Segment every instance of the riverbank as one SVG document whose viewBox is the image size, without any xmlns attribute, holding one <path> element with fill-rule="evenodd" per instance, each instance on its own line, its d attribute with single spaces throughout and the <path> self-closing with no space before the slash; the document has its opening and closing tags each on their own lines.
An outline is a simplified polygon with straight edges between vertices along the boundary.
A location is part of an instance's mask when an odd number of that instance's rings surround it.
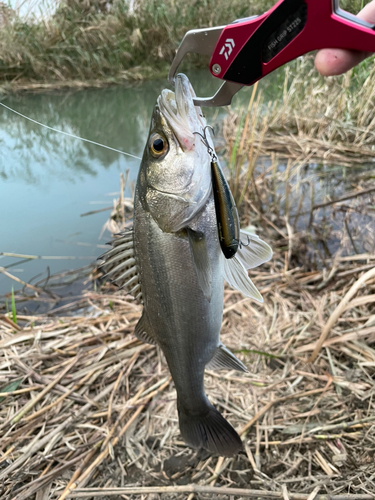
<svg viewBox="0 0 375 500">
<path fill-rule="evenodd" d="M 232 172 L 255 167 L 250 157 L 271 156 L 290 159 L 296 162 L 325 164 L 347 166 L 370 164 L 375 160 L 375 140 L 373 111 L 375 104 L 375 67 L 373 58 L 368 60 L 346 74 L 338 77 L 325 78 L 318 74 L 314 67 L 313 56 L 309 55 L 294 62 L 284 69 L 284 80 L 279 83 L 280 89 L 277 95 L 272 99 L 265 97 L 263 88 L 257 89 L 255 84 L 248 106 L 231 107 L 223 124 L 224 150 L 229 160 L 229 167 Z"/>
<path fill-rule="evenodd" d="M 138 341 L 132 334 L 141 314 L 141 307 L 129 296 L 109 285 L 99 288 L 91 269 L 53 277 L 48 271 L 25 284 L 25 292 L 17 291 L 0 300 L 0 497 L 5 500 L 27 500 L 80 498 L 84 494 L 93 498 L 142 498 L 147 493 L 148 500 L 220 500 L 224 491 L 239 500 L 251 497 L 309 500 L 337 499 L 374 500 L 375 289 L 375 187 L 373 171 L 374 140 L 371 111 L 374 105 L 373 70 L 369 61 L 347 76 L 325 81 L 312 72 L 310 58 L 296 63 L 297 76 L 287 80 L 277 106 L 256 89 L 246 108 L 229 113 L 216 139 L 239 207 L 243 227 L 249 226 L 274 248 L 274 259 L 249 273 L 264 298 L 264 305 L 256 304 L 226 286 L 221 340 L 248 366 L 249 374 L 208 371 L 204 379 L 210 399 L 242 435 L 244 450 L 238 456 L 226 459 L 191 450 L 183 442 L 178 429 L 175 391 L 161 350 Z M 62 190 L 68 176 L 89 202 L 95 199 L 92 186 L 81 187 L 78 178 L 88 171 L 93 176 L 118 161 L 118 154 L 88 147 L 86 154 L 54 134 L 50 137 L 17 116 L 13 124 L 6 113 L 2 118 L 14 136 L 16 147 L 9 143 L 9 151 L 20 150 L 20 138 L 25 138 L 24 155 L 29 161 L 32 147 L 39 143 L 46 149 L 33 151 L 39 163 L 42 192 L 52 189 L 48 169 L 61 172 L 55 197 L 63 200 L 79 215 L 89 210 L 74 208 L 71 185 Z M 67 95 L 59 104 L 66 114 L 65 129 L 137 154 L 133 148 L 149 124 L 150 112 L 140 106 L 146 95 L 133 92 L 128 101 L 122 95 L 94 106 L 99 97 L 90 93 L 87 106 L 81 107 Z M 43 210 L 35 213 L 40 227 L 28 238 L 14 217 L 24 196 L 31 214 L 39 197 L 36 190 L 30 198 L 19 192 L 5 205 L 12 208 L 13 226 L 28 247 L 45 232 L 41 225 Z M 38 120 L 60 127 L 61 118 L 50 114 L 58 104 L 42 96 L 34 96 Z M 63 237 L 66 233 L 84 243 L 78 233 L 73 234 L 66 206 L 57 209 L 53 222 Z M 7 157 L 8 179 L 19 177 L 23 167 L 16 156 L 14 169 Z M 108 228 L 115 234 L 122 228 L 123 219 L 114 213 Z M 101 184 L 101 191 L 113 199 L 119 195 Z M 61 291 L 61 281 L 73 293 L 67 298 Z M 123 215 L 124 198 L 113 204 Z M 36 183 L 35 174 L 26 166 L 31 182 Z M 95 220 L 95 238 L 103 226 Z M 14 274 L 21 262 L 5 271 Z M 67 167 L 77 162 L 77 169 L 70 172 Z M 47 151 L 61 162 L 52 163 Z M 90 487 L 100 489 L 91 492 L 79 490 Z M 129 119 L 132 106 L 137 118 Z M 109 490 L 127 486 L 133 490 Z M 222 488 L 237 488 L 233 494 Z M 125 223 L 132 223 L 129 212 Z M 122 114 L 117 120 L 115 108 Z"/>
<path fill-rule="evenodd" d="M 264 297 L 263 306 L 254 303 L 226 287 L 221 339 L 248 366 L 249 374 L 208 371 L 205 377 L 206 389 L 211 401 L 222 411 L 242 436 L 245 450 L 236 457 L 225 459 L 189 449 L 181 439 L 177 422 L 176 395 L 164 358 L 156 347 L 138 342 L 132 334 L 141 314 L 141 307 L 130 297 L 110 286 L 86 292 L 53 314 L 22 314 L 17 309 L 17 300 L 11 314 L 0 314 L 0 423 L 0 474 L 2 499 L 79 498 L 82 487 L 100 488 L 92 492 L 93 498 L 110 498 L 112 488 L 128 486 L 133 490 L 117 490 L 118 495 L 150 493 L 157 494 L 166 486 L 166 496 L 147 497 L 186 500 L 190 485 L 198 486 L 197 500 L 221 498 L 222 488 L 236 488 L 236 497 L 322 499 L 328 494 L 350 495 L 351 500 L 373 500 L 375 407 L 373 402 L 375 357 L 374 288 L 374 255 L 358 254 L 347 257 L 326 258 L 324 270 L 315 270 L 301 265 L 303 247 L 293 251 L 293 236 L 271 212 L 257 215 L 255 210 L 251 221 L 263 238 L 274 247 L 274 258 L 251 272 L 251 278 Z"/>
</svg>

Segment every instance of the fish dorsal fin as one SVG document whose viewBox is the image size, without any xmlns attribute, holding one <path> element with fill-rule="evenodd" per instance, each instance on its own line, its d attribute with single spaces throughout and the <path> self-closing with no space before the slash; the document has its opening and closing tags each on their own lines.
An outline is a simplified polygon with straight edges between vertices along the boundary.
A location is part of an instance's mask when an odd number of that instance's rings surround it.
<svg viewBox="0 0 375 500">
<path fill-rule="evenodd" d="M 120 289 L 124 289 L 142 303 L 142 294 L 139 279 L 139 274 L 134 255 L 134 234 L 132 230 L 129 230 L 116 239 L 111 242 L 112 248 L 97 259 L 101 261 L 98 267 L 104 273 L 101 279 L 109 279 L 113 283 L 120 287 Z"/>
<path fill-rule="evenodd" d="M 262 303 L 263 299 L 261 295 L 253 283 L 248 276 L 247 272 L 245 268 L 236 255 L 232 258 L 228 260 L 224 258 L 224 278 L 232 288 L 236 289 L 240 292 L 247 297 L 252 298 L 257 301 Z"/>
<path fill-rule="evenodd" d="M 195 270 L 199 284 L 206 299 L 210 302 L 212 294 L 212 271 L 207 246 L 206 239 L 203 233 L 187 228 L 188 237 Z"/>
<path fill-rule="evenodd" d="M 244 230 L 240 230 L 240 235 L 242 244 L 238 250 L 236 256 L 246 269 L 252 269 L 268 261 L 272 258 L 273 253 L 271 247 L 256 235 L 248 232 Z"/>
<path fill-rule="evenodd" d="M 247 369 L 243 363 L 227 348 L 221 343 L 217 348 L 212 359 L 210 361 L 206 366 L 206 369 L 217 370 L 225 369 L 230 370 L 235 370 L 245 372 L 247 372 Z"/>
<path fill-rule="evenodd" d="M 142 315 L 135 328 L 134 334 L 137 338 L 143 342 L 148 343 L 152 345 L 156 345 L 157 343 L 154 333 L 147 316 L 147 315 L 144 309 Z"/>
</svg>

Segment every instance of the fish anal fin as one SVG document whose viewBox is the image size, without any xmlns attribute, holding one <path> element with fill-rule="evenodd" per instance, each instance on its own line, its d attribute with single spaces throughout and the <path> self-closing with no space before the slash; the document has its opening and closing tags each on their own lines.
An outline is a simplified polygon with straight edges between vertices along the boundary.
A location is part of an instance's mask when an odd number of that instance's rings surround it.
<svg viewBox="0 0 375 500">
<path fill-rule="evenodd" d="M 206 299 L 210 302 L 212 294 L 212 271 L 207 246 L 206 239 L 203 233 L 187 228 L 187 232 L 197 278 L 200 286 Z"/>
<path fill-rule="evenodd" d="M 206 369 L 217 370 L 225 369 L 230 370 L 235 370 L 245 372 L 247 372 L 247 369 L 243 363 L 228 349 L 222 344 L 220 344 L 217 349 L 213 357 L 210 361 L 206 366 Z"/>
<path fill-rule="evenodd" d="M 145 310 L 144 309 L 142 315 L 136 326 L 134 331 L 134 335 L 140 340 L 145 343 L 153 345 L 158 344 L 155 338 L 154 333 L 150 324 Z"/>
</svg>

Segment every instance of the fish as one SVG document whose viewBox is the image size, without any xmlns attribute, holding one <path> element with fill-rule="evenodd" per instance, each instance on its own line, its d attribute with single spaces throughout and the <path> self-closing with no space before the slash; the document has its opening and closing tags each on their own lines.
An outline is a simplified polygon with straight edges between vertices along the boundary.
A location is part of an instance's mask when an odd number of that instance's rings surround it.
<svg viewBox="0 0 375 500">
<path fill-rule="evenodd" d="M 226 258 L 221 247 L 218 223 L 225 225 L 225 221 L 215 208 L 212 168 L 212 158 L 208 152 L 208 147 L 215 151 L 211 135 L 207 133 L 207 141 L 202 141 L 200 135 L 205 133 L 206 121 L 200 108 L 194 105 L 195 93 L 187 77 L 180 73 L 176 78 L 175 91 L 164 89 L 158 98 L 152 114 L 150 129 L 142 159 L 135 188 L 133 228 L 119 235 L 112 243 L 112 248 L 99 258 L 103 276 L 131 294 L 143 305 L 142 315 L 135 328 L 134 335 L 143 342 L 160 346 L 166 359 L 176 390 L 180 432 L 188 446 L 224 456 L 232 456 L 242 449 L 241 438 L 232 426 L 210 402 L 204 391 L 204 374 L 206 369 L 221 369 L 247 371 L 245 366 L 220 340 L 223 309 L 224 279 L 232 287 L 261 303 L 262 297 L 249 277 L 247 271 L 271 259 L 272 253 L 270 246 L 254 234 L 239 230 L 240 241 L 235 255 Z M 220 184 L 215 183 L 215 189 L 220 189 Z"/>
</svg>

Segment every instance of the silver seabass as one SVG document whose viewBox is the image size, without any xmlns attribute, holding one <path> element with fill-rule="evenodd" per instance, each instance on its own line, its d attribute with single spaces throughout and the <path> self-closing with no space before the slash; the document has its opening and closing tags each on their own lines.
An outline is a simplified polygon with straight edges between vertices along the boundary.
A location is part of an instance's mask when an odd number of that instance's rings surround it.
<svg viewBox="0 0 375 500">
<path fill-rule="evenodd" d="M 163 351 L 177 390 L 177 404 L 181 434 L 189 445 L 226 456 L 232 455 L 242 449 L 241 439 L 233 428 L 209 402 L 204 391 L 204 368 L 246 370 L 245 366 L 220 342 L 220 330 L 222 321 L 224 280 L 250 297 L 262 302 L 262 298 L 245 271 L 269 260 L 273 254 L 270 247 L 256 236 L 241 232 L 241 236 L 248 246 L 242 246 L 233 259 L 225 259 L 220 248 L 211 179 L 211 159 L 204 144 L 194 132 L 202 132 L 207 124 L 200 109 L 192 104 L 195 94 L 186 76 L 178 74 L 175 93 L 165 89 L 159 97 L 152 116 L 149 136 L 140 168 L 135 192 L 134 209 L 134 228 L 113 242 L 113 249 L 102 256 L 102 265 L 107 277 L 134 295 L 144 306 L 142 315 L 134 334 L 143 341 L 159 345 Z"/>
</svg>

